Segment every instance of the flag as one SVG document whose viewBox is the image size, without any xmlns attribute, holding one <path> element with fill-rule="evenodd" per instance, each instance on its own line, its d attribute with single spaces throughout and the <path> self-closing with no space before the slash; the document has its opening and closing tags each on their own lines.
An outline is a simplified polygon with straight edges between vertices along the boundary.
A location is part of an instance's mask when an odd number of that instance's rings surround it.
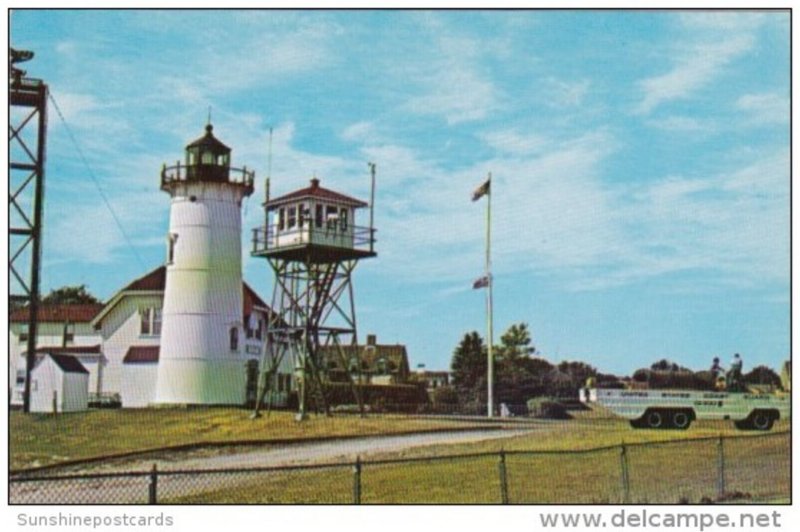
<svg viewBox="0 0 800 532">
<path fill-rule="evenodd" d="M 477 279 L 473 282 L 473 289 L 478 289 L 486 287 L 489 285 L 489 276 L 487 275 L 488 276 L 483 276 Z"/>
<path fill-rule="evenodd" d="M 490 193 L 491 179 L 487 179 L 487 181 L 480 186 L 473 192 L 472 199 L 473 202 L 478 200 L 485 195 Z"/>
</svg>

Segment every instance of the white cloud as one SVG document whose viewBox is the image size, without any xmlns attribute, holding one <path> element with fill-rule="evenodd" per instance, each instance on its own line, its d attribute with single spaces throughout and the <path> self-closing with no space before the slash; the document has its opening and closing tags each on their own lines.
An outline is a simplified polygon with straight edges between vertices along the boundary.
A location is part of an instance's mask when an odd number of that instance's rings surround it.
<svg viewBox="0 0 800 532">
<path fill-rule="evenodd" d="M 746 113 L 751 124 L 764 125 L 788 123 L 790 115 L 790 103 L 788 97 L 777 93 L 760 93 L 758 94 L 747 94 L 740 97 L 736 103 L 736 107 Z"/>
<path fill-rule="evenodd" d="M 409 65 L 398 65 L 398 71 L 403 73 L 402 83 L 407 83 L 411 80 L 419 80 L 417 94 L 408 98 L 406 108 L 415 114 L 441 116 L 451 125 L 483 119 L 496 109 L 502 96 L 489 75 L 482 71 L 481 64 L 483 58 L 504 49 L 502 45 L 494 46 L 486 40 L 463 36 L 448 28 L 439 17 L 427 13 L 417 17 L 420 22 L 420 28 L 427 31 L 427 36 L 432 39 L 431 48 L 424 51 L 424 57 L 417 58 Z"/>
<path fill-rule="evenodd" d="M 513 155 L 529 155 L 540 152 L 548 146 L 548 140 L 543 135 L 537 134 L 529 134 L 521 133 L 517 130 L 501 130 L 482 134 L 481 136 L 488 145 L 501 153 Z"/>
<path fill-rule="evenodd" d="M 675 115 L 659 119 L 653 119 L 646 122 L 649 126 L 666 131 L 690 133 L 710 133 L 716 131 L 716 124 L 708 119 Z"/>
<path fill-rule="evenodd" d="M 718 41 L 703 41 L 694 43 L 676 59 L 675 64 L 669 72 L 642 80 L 638 84 L 644 96 L 635 109 L 637 113 L 646 114 L 665 102 L 688 97 L 694 92 L 704 87 L 717 77 L 724 67 L 753 47 L 755 40 L 751 34 L 735 34 Z"/>
<path fill-rule="evenodd" d="M 342 138 L 349 141 L 370 142 L 375 138 L 376 132 L 375 126 L 372 122 L 362 121 L 350 125 L 343 130 L 341 134 Z"/>
<path fill-rule="evenodd" d="M 410 98 L 407 106 L 410 111 L 419 114 L 440 115 L 444 117 L 448 125 L 452 125 L 481 119 L 486 117 L 496 106 L 497 92 L 492 82 L 482 76 L 472 67 L 462 64 L 456 60 L 447 65 L 441 65 L 427 83 L 428 89 L 425 94 Z"/>
<path fill-rule="evenodd" d="M 574 107 L 580 105 L 588 92 L 591 84 L 590 80 L 570 81 L 565 81 L 550 77 L 546 80 L 546 84 L 549 88 L 550 96 L 547 100 L 549 105 L 560 107 Z"/>
</svg>

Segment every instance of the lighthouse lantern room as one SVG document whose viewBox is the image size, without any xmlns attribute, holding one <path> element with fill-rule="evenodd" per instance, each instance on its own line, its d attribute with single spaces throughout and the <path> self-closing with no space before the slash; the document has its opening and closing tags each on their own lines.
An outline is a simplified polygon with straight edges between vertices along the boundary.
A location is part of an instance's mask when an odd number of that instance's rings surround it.
<svg viewBox="0 0 800 532">
<path fill-rule="evenodd" d="M 245 402 L 247 370 L 246 356 L 243 352 L 242 293 L 241 200 L 253 193 L 254 173 L 246 168 L 232 168 L 230 164 L 231 150 L 213 135 L 213 125 L 207 124 L 204 136 L 186 146 L 185 161 L 161 169 L 161 188 L 171 196 L 162 330 L 155 398 L 156 404 L 241 404 Z"/>
</svg>

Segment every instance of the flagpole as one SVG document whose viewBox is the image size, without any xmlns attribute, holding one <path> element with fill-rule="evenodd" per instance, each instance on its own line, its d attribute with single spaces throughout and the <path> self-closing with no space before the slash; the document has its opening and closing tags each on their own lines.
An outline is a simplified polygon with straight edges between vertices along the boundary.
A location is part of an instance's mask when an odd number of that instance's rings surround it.
<svg viewBox="0 0 800 532">
<path fill-rule="evenodd" d="M 491 272 L 491 199 L 492 195 L 491 172 L 488 172 L 488 179 L 489 187 L 487 195 L 487 222 L 486 245 L 486 276 L 488 281 L 487 300 L 487 324 L 488 336 L 487 385 L 488 389 L 487 398 L 487 417 L 493 418 L 494 392 L 493 333 L 493 305 L 492 296 L 493 280 Z"/>
</svg>

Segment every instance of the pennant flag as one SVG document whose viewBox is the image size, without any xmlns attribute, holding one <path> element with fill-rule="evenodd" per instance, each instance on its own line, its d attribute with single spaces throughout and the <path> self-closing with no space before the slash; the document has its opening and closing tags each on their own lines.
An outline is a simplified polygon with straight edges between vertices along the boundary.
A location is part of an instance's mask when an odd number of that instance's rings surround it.
<svg viewBox="0 0 800 532">
<path fill-rule="evenodd" d="M 473 289 L 478 289 L 487 287 L 489 284 L 489 276 L 482 276 L 473 282 Z"/>
<path fill-rule="evenodd" d="M 489 179 L 480 186 L 473 192 L 472 199 L 473 202 L 478 200 L 485 195 L 490 193 L 491 179 Z"/>
</svg>

